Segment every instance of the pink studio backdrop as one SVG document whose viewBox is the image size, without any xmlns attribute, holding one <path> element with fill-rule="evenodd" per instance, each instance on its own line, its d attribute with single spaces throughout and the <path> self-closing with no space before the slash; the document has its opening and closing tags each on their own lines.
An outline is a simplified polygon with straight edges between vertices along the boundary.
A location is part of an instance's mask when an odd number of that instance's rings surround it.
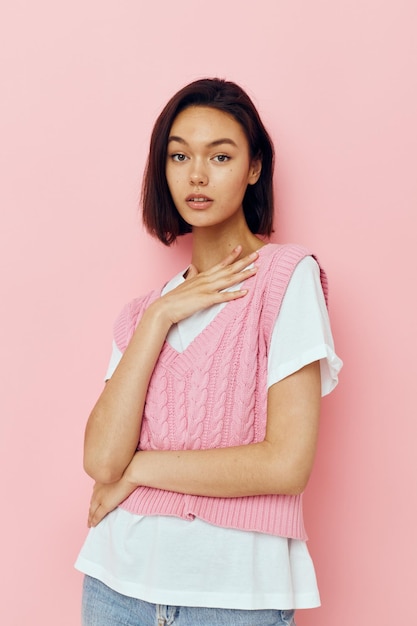
<svg viewBox="0 0 417 626">
<path fill-rule="evenodd" d="M 315 250 L 329 273 L 331 314 L 338 351 L 345 363 L 339 389 L 324 401 L 319 453 L 306 498 L 306 517 L 322 595 L 322 609 L 300 612 L 297 623 L 302 626 L 369 624 L 417 623 L 415 597 L 416 422 L 415 391 L 415 244 L 417 71 L 415 26 L 417 15 L 414 1 L 320 0 L 313 2 L 262 0 L 248 4 L 237 1 L 140 2 L 21 0 L 2 6 L 0 42 L 2 63 L 0 132 L 1 266 L 1 444 L 2 480 L 0 621 L 7 626 L 74 626 L 78 624 L 81 575 L 71 567 L 86 532 L 86 514 L 92 482 L 81 471 L 84 421 L 101 388 L 110 348 L 112 322 L 124 301 L 163 281 L 187 263 L 187 240 L 170 252 L 144 234 L 138 221 L 137 202 L 151 125 L 169 95 L 194 78 L 217 75 L 240 82 L 254 98 L 275 141 L 277 150 L 276 185 L 278 204 L 275 240 L 300 242 Z"/>
</svg>

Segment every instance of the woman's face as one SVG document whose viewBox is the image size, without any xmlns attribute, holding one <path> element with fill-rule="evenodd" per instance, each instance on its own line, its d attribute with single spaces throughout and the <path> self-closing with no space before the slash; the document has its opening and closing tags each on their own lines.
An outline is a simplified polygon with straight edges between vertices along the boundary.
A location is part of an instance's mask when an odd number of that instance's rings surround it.
<svg viewBox="0 0 417 626">
<path fill-rule="evenodd" d="M 221 111 L 208 107 L 193 106 L 182 111 L 175 119 L 170 131 L 167 149 L 166 174 L 168 185 L 175 205 L 182 218 L 194 228 L 219 226 L 224 224 L 235 226 L 238 222 L 245 221 L 242 205 L 243 198 L 248 184 L 256 184 L 261 170 L 261 161 L 251 159 L 248 142 L 241 126 L 233 117 Z"/>
</svg>

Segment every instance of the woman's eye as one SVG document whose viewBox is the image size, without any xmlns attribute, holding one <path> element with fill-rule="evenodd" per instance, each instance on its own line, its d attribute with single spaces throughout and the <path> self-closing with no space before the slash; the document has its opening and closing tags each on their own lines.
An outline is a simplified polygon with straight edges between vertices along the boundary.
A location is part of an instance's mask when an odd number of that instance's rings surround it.
<svg viewBox="0 0 417 626">
<path fill-rule="evenodd" d="M 223 163 L 228 161 L 229 159 L 230 161 L 230 157 L 224 154 L 219 154 L 214 157 L 214 160 L 216 160 L 219 162 Z"/>
<path fill-rule="evenodd" d="M 178 162 L 183 162 L 187 159 L 186 155 L 180 153 L 176 153 L 176 154 L 171 155 L 172 160 Z"/>
</svg>

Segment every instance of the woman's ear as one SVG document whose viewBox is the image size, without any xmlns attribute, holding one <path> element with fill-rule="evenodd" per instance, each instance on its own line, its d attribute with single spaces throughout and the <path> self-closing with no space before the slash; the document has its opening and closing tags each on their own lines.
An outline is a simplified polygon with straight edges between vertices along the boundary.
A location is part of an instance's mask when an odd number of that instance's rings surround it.
<svg viewBox="0 0 417 626">
<path fill-rule="evenodd" d="M 248 184 L 253 185 L 258 181 L 261 173 L 262 167 L 262 161 L 259 157 L 258 159 L 253 159 L 250 167 Z"/>
</svg>

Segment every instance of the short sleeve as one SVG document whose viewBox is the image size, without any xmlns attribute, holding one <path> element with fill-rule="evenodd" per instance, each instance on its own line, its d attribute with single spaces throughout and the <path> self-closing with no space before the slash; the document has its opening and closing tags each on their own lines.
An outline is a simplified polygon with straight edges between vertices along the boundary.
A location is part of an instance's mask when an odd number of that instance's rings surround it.
<svg viewBox="0 0 417 626">
<path fill-rule="evenodd" d="M 112 351 L 105 378 L 106 381 L 110 379 L 119 363 L 123 353 L 121 351 L 117 346 L 115 341 L 113 339 L 112 347 Z"/>
<path fill-rule="evenodd" d="M 320 269 L 316 261 L 310 256 L 306 256 L 297 266 L 291 278 L 281 306 L 280 312 L 274 326 L 268 359 L 268 387 L 316 360 L 320 360 L 322 392 L 323 396 L 331 392 L 338 383 L 338 374 L 342 366 L 342 362 L 335 352 L 329 317 L 320 280 Z"/>
</svg>

